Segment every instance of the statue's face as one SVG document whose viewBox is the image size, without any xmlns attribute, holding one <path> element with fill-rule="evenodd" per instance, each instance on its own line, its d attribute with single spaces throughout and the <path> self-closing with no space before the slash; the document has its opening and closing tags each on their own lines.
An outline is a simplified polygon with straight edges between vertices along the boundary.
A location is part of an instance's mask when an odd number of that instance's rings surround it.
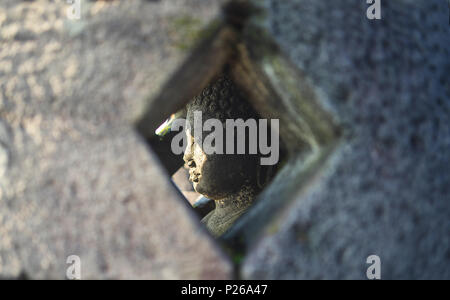
<svg viewBox="0 0 450 300">
<path fill-rule="evenodd" d="M 193 184 L 195 190 L 206 197 L 215 200 L 223 199 L 228 196 L 235 194 L 245 185 L 255 181 L 256 173 L 256 168 L 255 159 L 248 155 L 224 154 L 206 154 L 202 148 L 201 141 L 195 141 L 193 132 L 186 125 L 187 146 L 183 157 L 186 167 L 189 167 L 190 180 Z M 209 132 L 203 132 L 204 139 Z M 194 128 L 192 123 L 190 128 Z M 188 110 L 188 115 L 191 113 Z"/>
</svg>

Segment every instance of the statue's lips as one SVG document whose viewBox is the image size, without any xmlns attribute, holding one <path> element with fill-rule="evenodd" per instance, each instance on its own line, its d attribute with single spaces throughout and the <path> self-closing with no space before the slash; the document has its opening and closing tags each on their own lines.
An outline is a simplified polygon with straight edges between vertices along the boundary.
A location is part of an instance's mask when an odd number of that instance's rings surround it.
<svg viewBox="0 0 450 300">
<path fill-rule="evenodd" d="M 189 171 L 190 177 L 189 175 L 189 180 L 194 183 L 196 183 L 200 180 L 201 176 L 202 175 L 198 173 L 194 170 L 196 169 L 190 169 Z"/>
</svg>

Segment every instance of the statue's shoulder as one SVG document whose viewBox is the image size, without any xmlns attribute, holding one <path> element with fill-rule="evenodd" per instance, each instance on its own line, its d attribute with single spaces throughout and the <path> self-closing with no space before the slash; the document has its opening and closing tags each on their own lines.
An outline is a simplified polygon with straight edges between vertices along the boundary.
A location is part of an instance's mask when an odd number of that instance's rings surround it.
<svg viewBox="0 0 450 300">
<path fill-rule="evenodd" d="M 193 205 L 194 210 L 195 210 L 200 217 L 201 218 L 203 218 L 213 211 L 215 207 L 215 205 L 214 201 L 203 196 L 200 196 Z"/>
</svg>

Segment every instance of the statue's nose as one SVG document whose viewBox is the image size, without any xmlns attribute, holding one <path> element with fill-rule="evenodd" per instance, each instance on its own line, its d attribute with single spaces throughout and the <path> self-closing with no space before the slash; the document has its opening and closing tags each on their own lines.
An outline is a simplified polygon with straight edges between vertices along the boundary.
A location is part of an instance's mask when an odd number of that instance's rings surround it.
<svg viewBox="0 0 450 300">
<path fill-rule="evenodd" d="M 195 166 L 195 163 L 193 159 L 193 154 L 191 150 L 190 152 L 190 147 L 187 147 L 183 157 L 183 159 L 185 162 L 185 166 L 189 168 Z"/>
<path fill-rule="evenodd" d="M 188 143 L 188 144 L 185 149 L 183 157 L 183 160 L 187 163 L 188 161 L 193 159 L 193 150 L 192 143 Z"/>
</svg>

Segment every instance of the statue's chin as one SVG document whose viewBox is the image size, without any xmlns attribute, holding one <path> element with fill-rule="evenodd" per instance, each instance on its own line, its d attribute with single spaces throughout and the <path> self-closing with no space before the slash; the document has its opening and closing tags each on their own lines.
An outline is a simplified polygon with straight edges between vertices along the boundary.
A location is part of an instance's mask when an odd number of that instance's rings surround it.
<svg viewBox="0 0 450 300">
<path fill-rule="evenodd" d="M 207 198 L 212 199 L 210 193 L 209 194 L 207 190 L 206 192 L 203 186 L 202 186 L 200 181 L 196 182 L 193 182 L 193 187 L 196 192 L 202 195 Z"/>
<path fill-rule="evenodd" d="M 207 177 L 200 177 L 197 181 L 193 182 L 192 182 L 194 190 L 198 193 L 209 199 L 216 200 L 218 199 L 222 199 L 232 194 L 233 192 L 234 191 L 224 189 L 219 187 L 218 186 L 216 182 L 216 184 L 212 184 L 209 182 Z"/>
<path fill-rule="evenodd" d="M 196 192 L 201 194 L 204 195 L 204 191 L 202 189 L 200 185 L 199 187 L 199 182 L 193 182 L 192 185 L 193 183 L 193 187 Z"/>
</svg>

